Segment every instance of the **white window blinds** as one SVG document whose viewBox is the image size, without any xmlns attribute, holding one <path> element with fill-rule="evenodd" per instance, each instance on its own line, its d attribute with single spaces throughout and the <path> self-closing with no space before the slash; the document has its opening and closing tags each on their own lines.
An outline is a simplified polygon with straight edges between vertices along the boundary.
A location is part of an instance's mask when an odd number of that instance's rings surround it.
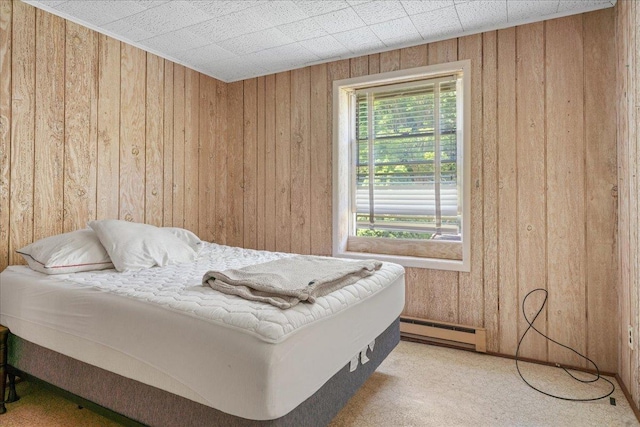
<svg viewBox="0 0 640 427">
<path fill-rule="evenodd" d="M 353 180 L 352 212 L 354 216 L 354 235 L 392 238 L 461 240 L 462 146 L 459 118 L 461 118 L 461 75 L 452 75 L 428 80 L 357 90 L 354 95 L 355 120 Z"/>
</svg>

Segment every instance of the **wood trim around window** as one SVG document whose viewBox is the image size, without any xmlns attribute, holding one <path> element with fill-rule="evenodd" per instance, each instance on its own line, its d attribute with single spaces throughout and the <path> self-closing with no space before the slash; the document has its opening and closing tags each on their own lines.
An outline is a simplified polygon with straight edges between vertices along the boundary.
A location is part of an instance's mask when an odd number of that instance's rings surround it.
<svg viewBox="0 0 640 427">
<path fill-rule="evenodd" d="M 406 267 L 412 267 L 470 272 L 471 245 L 470 238 L 472 234 L 470 229 L 471 219 L 470 205 L 471 183 L 471 164 L 470 160 L 471 146 L 471 60 L 464 60 L 453 62 L 334 81 L 333 86 L 333 223 L 333 256 L 351 258 L 374 258 L 385 261 L 398 263 Z M 413 81 L 450 74 L 462 71 L 463 93 L 463 104 L 461 113 L 463 117 L 462 136 L 463 179 L 462 202 L 462 228 L 464 232 L 462 241 L 412 240 L 365 237 L 357 237 L 350 234 L 351 209 L 351 184 L 350 167 L 354 154 L 350 148 L 351 129 L 354 125 L 348 106 L 350 93 L 365 87 Z"/>
</svg>

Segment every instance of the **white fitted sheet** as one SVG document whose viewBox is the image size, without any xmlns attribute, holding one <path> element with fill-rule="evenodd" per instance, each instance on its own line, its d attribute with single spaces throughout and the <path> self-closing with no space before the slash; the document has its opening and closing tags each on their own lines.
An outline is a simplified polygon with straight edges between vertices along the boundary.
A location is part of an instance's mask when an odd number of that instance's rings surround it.
<svg viewBox="0 0 640 427">
<path fill-rule="evenodd" d="M 310 396 L 398 317 L 404 305 L 404 273 L 401 266 L 385 263 L 378 274 L 320 299 L 314 304 L 301 304 L 284 311 L 266 304 L 246 301 L 234 296 L 224 295 L 200 284 L 201 276 L 209 269 L 237 268 L 290 255 L 207 244 L 195 263 L 144 270 L 140 272 L 120 273 L 110 270 L 50 276 L 35 272 L 23 266 L 12 266 L 0 274 L 0 322 L 21 338 L 82 361 L 173 393 L 237 416 L 258 420 L 274 419 L 286 414 Z"/>
</svg>

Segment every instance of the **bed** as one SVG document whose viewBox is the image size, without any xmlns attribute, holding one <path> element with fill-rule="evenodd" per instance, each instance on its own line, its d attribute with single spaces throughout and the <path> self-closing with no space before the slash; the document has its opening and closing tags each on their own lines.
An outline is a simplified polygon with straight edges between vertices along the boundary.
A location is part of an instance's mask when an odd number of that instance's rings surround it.
<svg viewBox="0 0 640 427">
<path fill-rule="evenodd" d="M 203 242 L 194 262 L 121 272 L 111 269 L 64 274 L 46 275 L 24 266 L 11 266 L 0 274 L 0 323 L 9 328 L 9 371 L 33 376 L 138 422 L 148 425 L 326 425 L 399 341 L 398 317 L 404 306 L 404 269 L 397 265 L 385 262 L 375 274 L 318 299 L 314 304 L 301 303 L 285 311 L 270 305 L 216 292 L 201 283 L 203 274 L 210 269 L 239 268 L 292 256 L 288 254 L 245 249 Z"/>
</svg>

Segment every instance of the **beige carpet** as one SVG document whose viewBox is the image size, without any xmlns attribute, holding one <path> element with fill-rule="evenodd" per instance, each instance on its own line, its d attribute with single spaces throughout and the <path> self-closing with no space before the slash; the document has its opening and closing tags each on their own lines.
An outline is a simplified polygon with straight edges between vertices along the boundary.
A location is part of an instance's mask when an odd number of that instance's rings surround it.
<svg viewBox="0 0 640 427">
<path fill-rule="evenodd" d="M 608 399 L 585 403 L 568 402 L 543 396 L 526 386 L 518 376 L 513 361 L 486 355 L 402 341 L 393 352 L 332 422 L 331 427 L 362 426 L 631 426 L 640 426 L 622 392 L 617 386 L 614 396 L 617 406 L 610 405 Z M 7 406 L 8 412 L 0 417 L 0 425 L 8 427 L 65 426 L 115 426 L 119 425 L 85 409 L 79 410 L 76 405 L 48 391 L 27 383 L 21 383 L 18 390 L 21 400 Z M 555 368 L 525 363 L 520 367 L 534 385 L 559 394 L 586 398 L 607 391 L 607 383 L 585 386 L 573 381 L 567 381 L 564 373 Z"/>
</svg>

